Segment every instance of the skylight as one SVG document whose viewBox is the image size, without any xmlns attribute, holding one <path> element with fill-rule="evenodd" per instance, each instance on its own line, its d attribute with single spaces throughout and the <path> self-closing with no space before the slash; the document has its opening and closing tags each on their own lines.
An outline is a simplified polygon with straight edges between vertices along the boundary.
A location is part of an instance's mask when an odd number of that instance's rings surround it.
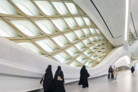
<svg viewBox="0 0 138 92">
<path fill-rule="evenodd" d="M 78 37 L 79 38 L 83 38 L 85 36 L 83 32 L 81 31 L 83 30 L 75 30 L 75 32 Z"/>
<path fill-rule="evenodd" d="M 41 34 L 38 28 L 29 21 L 25 20 L 11 20 L 10 22 L 14 24 L 21 32 L 29 36 L 36 36 Z"/>
<path fill-rule="evenodd" d="M 79 49 L 78 51 L 75 47 L 70 47 L 70 48 L 66 50 L 71 56 L 74 56 L 78 54 L 79 53 Z"/>
<path fill-rule="evenodd" d="M 56 12 L 52 6 L 48 1 L 34 1 L 43 12 L 44 13 L 49 16 L 56 15 Z"/>
<path fill-rule="evenodd" d="M 75 17 L 75 19 L 77 22 L 79 26 L 84 26 L 85 24 L 81 17 Z"/>
<path fill-rule="evenodd" d="M 78 39 L 76 35 L 74 34 L 76 33 L 71 32 L 64 35 L 68 38 L 69 41 L 73 42 L 77 40 Z"/>
<path fill-rule="evenodd" d="M 70 17 L 69 18 L 65 18 L 65 20 L 67 23 L 71 28 L 75 28 L 77 25 L 74 19 Z"/>
<path fill-rule="evenodd" d="M 34 22 L 41 28 L 41 30 L 48 34 L 51 34 L 57 32 L 57 31 L 54 25 L 48 20 L 38 20 Z"/>
<path fill-rule="evenodd" d="M 64 36 L 59 35 L 61 36 L 59 36 L 53 37 L 53 39 L 58 45 L 62 47 L 70 43 L 68 41 Z"/>
<path fill-rule="evenodd" d="M 51 52 L 58 49 L 59 48 L 55 45 L 57 44 L 54 44 L 51 40 L 47 39 L 43 39 L 45 40 L 40 40 L 35 42 L 47 52 Z"/>
<path fill-rule="evenodd" d="M 72 14 L 78 14 L 78 11 L 76 7 L 73 3 L 66 2 L 65 4 L 66 4 L 69 10 Z"/>
<path fill-rule="evenodd" d="M 18 37 L 19 36 L 8 24 L 1 20 L 0 21 L 0 36 L 7 37 Z"/>
<path fill-rule="evenodd" d="M 52 2 L 52 3 L 60 14 L 63 15 L 67 15 L 68 13 L 68 12 L 65 6 L 62 2 Z"/>
<path fill-rule="evenodd" d="M 59 53 L 53 57 L 55 58 L 62 63 L 65 63 L 70 59 L 72 58 L 64 52 L 60 53 Z"/>
<path fill-rule="evenodd" d="M 91 23 L 89 18 L 85 17 L 83 17 L 83 18 L 85 22 L 88 26 L 91 26 Z"/>
<path fill-rule="evenodd" d="M 19 9 L 26 14 L 30 16 L 36 16 L 41 15 L 39 11 L 33 3 L 29 0 L 12 0 Z"/>
<path fill-rule="evenodd" d="M 14 7 L 7 1 L 9 0 L 0 0 L 0 13 L 5 14 L 18 14 Z"/>
<path fill-rule="evenodd" d="M 61 63 L 76 67 L 81 67 L 82 65 L 86 65 L 86 67 L 92 68 L 101 62 L 112 48 L 112 46 L 102 33 L 102 32 L 86 14 L 83 10 L 76 5 L 72 0 L 0 0 L 0 17 L 1 15 L 0 24 L 0 36 L 5 37 L 10 40 L 15 42 L 20 45 L 28 49 L 33 52 L 50 58 Z"/>
<path fill-rule="evenodd" d="M 43 54 L 36 46 L 29 42 L 23 42 L 19 43 L 16 43 L 22 46 L 27 49 L 32 50 L 34 52 L 39 54 Z"/>
<path fill-rule="evenodd" d="M 52 21 L 59 30 L 64 31 L 68 28 L 67 25 L 63 19 L 52 19 Z"/>
</svg>

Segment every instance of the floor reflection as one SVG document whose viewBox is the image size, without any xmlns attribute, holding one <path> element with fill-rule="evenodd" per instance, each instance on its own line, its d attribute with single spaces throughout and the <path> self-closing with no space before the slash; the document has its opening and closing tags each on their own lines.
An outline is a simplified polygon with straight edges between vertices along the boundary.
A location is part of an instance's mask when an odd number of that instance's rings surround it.
<svg viewBox="0 0 138 92">
<path fill-rule="evenodd" d="M 116 80 L 109 80 L 108 81 L 107 76 L 97 78 L 91 79 L 89 81 L 89 88 L 87 88 L 83 89 L 82 87 L 77 85 L 77 81 L 76 83 L 68 84 L 66 86 L 66 92 L 138 92 L 138 70 L 133 73 L 135 74 L 131 74 L 131 72 L 130 71 L 126 71 L 120 72 L 119 71 L 118 76 Z"/>
</svg>

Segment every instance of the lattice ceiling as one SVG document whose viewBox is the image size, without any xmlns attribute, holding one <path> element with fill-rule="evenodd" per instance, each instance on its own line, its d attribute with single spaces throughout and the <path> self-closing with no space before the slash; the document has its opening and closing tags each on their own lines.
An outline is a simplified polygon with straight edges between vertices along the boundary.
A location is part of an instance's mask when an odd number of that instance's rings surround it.
<svg viewBox="0 0 138 92">
<path fill-rule="evenodd" d="M 93 67 L 101 62 L 102 60 L 108 53 L 112 48 L 111 44 L 108 42 L 100 31 L 88 16 L 72 1 L 54 0 L 0 0 L 0 35 L 9 39 L 24 47 L 34 52 L 53 59 L 59 62 L 67 64 L 75 67 L 79 67 L 83 65 L 85 65 L 90 68 Z"/>
</svg>

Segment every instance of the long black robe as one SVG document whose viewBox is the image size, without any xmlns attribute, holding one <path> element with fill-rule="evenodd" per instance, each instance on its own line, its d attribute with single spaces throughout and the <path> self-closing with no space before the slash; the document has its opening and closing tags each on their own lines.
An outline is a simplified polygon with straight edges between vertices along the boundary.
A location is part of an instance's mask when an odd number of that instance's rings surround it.
<svg viewBox="0 0 138 92">
<path fill-rule="evenodd" d="M 132 74 L 135 70 L 133 66 L 132 65 L 131 69 Z"/>
<path fill-rule="evenodd" d="M 64 83 L 64 75 L 62 71 L 60 66 L 58 66 L 58 68 L 55 74 L 54 79 L 54 92 L 65 92 Z M 57 80 L 57 78 L 59 75 L 62 79 L 62 81 Z"/>
<path fill-rule="evenodd" d="M 46 70 L 46 72 L 44 76 L 43 84 L 44 92 L 52 92 L 53 80 L 53 75 L 51 70 L 51 66 L 50 64 Z"/>
<path fill-rule="evenodd" d="M 111 66 L 108 71 L 108 78 L 112 78 L 113 80 L 114 77 L 113 72 L 113 68 Z"/>
<path fill-rule="evenodd" d="M 80 72 L 80 79 L 78 85 L 82 85 L 84 87 L 82 88 L 89 87 L 88 82 L 88 77 L 90 76 L 88 72 L 85 67 L 86 66 L 83 66 Z"/>
</svg>

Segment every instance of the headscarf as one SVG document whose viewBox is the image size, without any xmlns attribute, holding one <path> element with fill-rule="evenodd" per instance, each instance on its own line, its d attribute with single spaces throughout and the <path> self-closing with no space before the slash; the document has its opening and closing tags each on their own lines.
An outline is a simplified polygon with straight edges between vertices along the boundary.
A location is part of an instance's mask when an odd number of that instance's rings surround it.
<svg viewBox="0 0 138 92">
<path fill-rule="evenodd" d="M 80 75 L 85 78 L 88 78 L 90 76 L 87 70 L 86 69 L 85 65 L 83 65 L 82 69 L 81 67 Z"/>
<path fill-rule="evenodd" d="M 113 72 L 113 69 L 111 65 L 110 66 L 108 72 L 111 73 Z"/>
<path fill-rule="evenodd" d="M 49 65 L 48 66 L 46 70 L 46 72 L 51 71 L 52 67 L 53 66 Z"/>
<path fill-rule="evenodd" d="M 46 70 L 44 81 L 44 85 L 45 85 L 49 86 L 50 84 L 50 87 L 53 81 L 52 66 L 50 65 L 49 64 Z"/>
<path fill-rule="evenodd" d="M 58 66 L 58 69 L 56 70 L 60 71 L 61 70 L 61 66 Z"/>
<path fill-rule="evenodd" d="M 64 77 L 61 67 L 62 66 L 58 66 L 58 67 L 55 74 L 54 78 L 54 82 L 56 85 L 57 77 L 60 76 L 63 80 L 64 82 Z"/>
</svg>

